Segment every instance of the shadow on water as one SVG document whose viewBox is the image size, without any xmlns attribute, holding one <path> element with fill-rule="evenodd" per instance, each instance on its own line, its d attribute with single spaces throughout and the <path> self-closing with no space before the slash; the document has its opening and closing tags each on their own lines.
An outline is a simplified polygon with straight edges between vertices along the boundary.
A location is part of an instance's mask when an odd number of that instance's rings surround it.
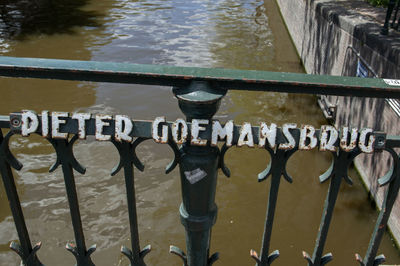
<svg viewBox="0 0 400 266">
<path fill-rule="evenodd" d="M 90 0 L 22 0 L 16 1 L 10 0 L 0 1 L 0 37 L 5 38 L 23 40 L 29 35 L 34 34 L 45 34 L 50 35 L 60 33 L 65 33 L 69 34 L 74 33 L 75 27 L 97 27 L 101 25 L 96 21 L 101 15 L 94 11 L 84 10 L 83 8 Z"/>
</svg>

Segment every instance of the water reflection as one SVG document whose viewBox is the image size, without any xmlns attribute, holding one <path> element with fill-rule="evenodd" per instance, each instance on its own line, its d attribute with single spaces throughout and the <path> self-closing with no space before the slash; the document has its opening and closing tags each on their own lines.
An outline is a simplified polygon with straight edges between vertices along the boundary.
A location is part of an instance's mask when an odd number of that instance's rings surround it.
<svg viewBox="0 0 400 266">
<path fill-rule="evenodd" d="M 97 19 L 100 15 L 96 12 L 82 9 L 88 2 L 88 0 L 59 0 L 55 1 L 49 0 L 38 0 L 34 1 L 26 0 L 5 0 L 0 2 L 0 36 L 3 38 L 10 38 L 22 40 L 28 36 L 34 34 L 56 34 L 63 33 L 72 34 L 77 29 L 74 27 L 99 27 Z"/>
<path fill-rule="evenodd" d="M 299 72 L 303 71 L 274 1 L 222 0 L 207 1 L 199 0 L 99 0 L 90 2 L 72 1 L 75 10 L 58 8 L 59 18 L 65 18 L 88 14 L 89 22 L 77 25 L 87 18 L 78 19 L 75 25 L 49 35 L 33 30 L 27 39 L 7 40 L 8 48 L 2 51 L 4 55 L 161 64 Z M 0 79 L 3 98 L 0 114 L 23 109 L 85 112 L 128 115 L 136 119 L 152 119 L 156 116 L 165 115 L 171 120 L 182 116 L 170 88 L 120 84 L 101 84 L 59 81 Z M 47 265 L 71 265 L 75 263 L 73 256 L 64 250 L 65 242 L 74 240 L 61 171 L 48 174 L 47 169 L 56 160 L 52 147 L 37 136 L 28 138 L 12 137 L 12 150 L 25 166 L 16 177 L 32 241 L 44 241 L 38 257 Z M 88 168 L 85 175 L 76 175 L 82 218 L 87 245 L 97 244 L 98 249 L 93 255 L 93 261 L 99 265 L 128 265 L 128 261 L 119 253 L 120 245 L 130 245 L 123 175 L 110 176 L 110 171 L 117 162 L 117 151 L 108 143 L 99 143 L 90 139 L 76 143 L 74 151 L 79 162 Z M 229 180 L 220 176 L 217 197 L 219 213 L 211 249 L 221 251 L 220 265 L 248 265 L 254 263 L 248 255 L 249 249 L 260 249 L 269 183 L 257 184 L 257 174 L 265 168 L 268 158 L 264 150 L 242 148 L 229 150 L 226 161 L 233 174 Z M 135 172 L 135 177 L 141 246 L 151 244 L 154 250 L 145 258 L 149 265 L 181 265 L 180 259 L 167 254 L 169 245 L 185 246 L 183 228 L 180 224 L 178 212 L 180 201 L 178 170 L 168 175 L 164 175 L 164 169 L 173 155 L 167 146 L 147 141 L 140 146 L 139 157 L 146 166 L 145 173 Z M 330 155 L 310 152 L 299 152 L 289 162 L 289 172 L 294 176 L 294 184 L 282 183 L 272 245 L 284 254 L 276 261 L 276 265 L 296 265 L 302 263 L 301 250 L 312 251 L 327 187 L 318 183 L 317 176 L 328 168 Z M 230 92 L 225 98 L 216 117 L 222 121 L 233 119 L 238 123 L 249 121 L 255 124 L 261 121 L 280 123 L 291 122 L 312 124 L 317 127 L 325 122 L 315 103 L 314 97 L 273 93 Z M 374 214 L 372 209 L 365 210 L 365 217 L 360 217 L 354 210 L 358 208 L 339 200 L 338 224 L 354 241 L 343 241 L 328 248 L 337 254 L 332 264 L 345 265 L 353 256 L 353 250 L 366 243 Z M 0 240 L 0 265 L 18 264 L 18 257 L 8 252 L 7 240 L 16 238 L 2 186 L 0 190 Z M 366 195 L 360 184 L 343 190 L 345 201 L 365 202 Z M 387 238 L 384 245 L 386 256 L 394 258 L 395 254 Z M 49 19 L 50 23 L 60 24 L 53 27 L 62 27 L 62 22 Z M 347 224 L 358 228 L 352 233 Z M 332 233 L 332 242 L 338 241 Z"/>
</svg>

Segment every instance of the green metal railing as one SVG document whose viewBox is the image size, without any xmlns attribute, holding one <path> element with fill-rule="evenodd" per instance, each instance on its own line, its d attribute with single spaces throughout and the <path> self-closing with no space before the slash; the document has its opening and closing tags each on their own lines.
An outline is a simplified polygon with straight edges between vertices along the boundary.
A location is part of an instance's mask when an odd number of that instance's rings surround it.
<svg viewBox="0 0 400 266">
<path fill-rule="evenodd" d="M 261 251 L 259 255 L 253 249 L 250 253 L 258 265 L 271 265 L 279 255 L 279 250 L 270 253 L 270 241 L 281 177 L 290 183 L 292 179 L 286 170 L 286 162 L 297 150 L 317 149 L 333 153 L 333 163 L 326 173 L 320 176 L 320 182 L 330 182 L 313 256 L 303 253 L 308 265 L 324 265 L 333 259 L 331 253 L 324 255 L 324 248 L 341 182 L 353 183 L 347 174 L 348 167 L 358 154 L 387 150 L 393 159 L 392 169 L 376 182 L 381 186 L 389 186 L 365 257 L 356 256 L 361 265 L 377 265 L 384 261 L 384 255 L 376 255 L 400 186 L 399 156 L 394 149 L 400 147 L 400 138 L 369 130 L 343 127 L 340 131 L 328 125 L 315 130 L 311 125 L 299 128 L 294 124 L 286 124 L 279 128 L 275 124 L 254 126 L 248 123 L 239 126 L 230 121 L 223 125 L 212 119 L 218 108 L 222 99 L 228 90 L 245 90 L 388 98 L 400 98 L 400 84 L 398 80 L 390 80 L 267 72 L 146 65 L 25 58 L 0 57 L 0 76 L 10 77 L 72 80 L 171 86 L 187 121 L 180 119 L 169 123 L 161 116 L 152 121 L 133 120 L 121 115 L 110 116 L 43 111 L 40 115 L 27 111 L 12 113 L 8 116 L 0 116 L 0 169 L 19 239 L 19 244 L 12 241 L 11 248 L 18 253 L 25 265 L 42 265 L 36 253 L 42 244 L 32 245 L 19 200 L 11 169 L 21 170 L 22 166 L 9 150 L 9 139 L 16 134 L 40 134 L 53 145 L 58 158 L 49 171 L 54 171 L 58 166 L 62 168 L 75 238 L 75 244 L 67 244 L 67 248 L 75 256 L 77 265 L 93 265 L 90 255 L 96 250 L 96 246 L 86 247 L 74 177 L 74 170 L 84 175 L 86 169 L 74 158 L 73 147 L 76 140 L 93 135 L 98 140 L 113 142 L 119 153 L 120 164 L 113 170 L 112 175 L 124 169 L 131 239 L 131 248 L 122 247 L 121 252 L 128 257 L 132 265 L 146 265 L 144 258 L 152 247 L 140 248 L 134 184 L 134 167 L 143 172 L 144 167 L 136 155 L 136 149 L 142 141 L 149 139 L 169 145 L 174 152 L 174 159 L 166 168 L 167 174 L 179 165 L 181 179 L 182 201 L 180 208 L 181 221 L 186 231 L 186 253 L 177 247 L 171 246 L 170 252 L 180 256 L 185 265 L 196 266 L 212 265 L 218 258 L 218 252 L 210 256 L 209 246 L 212 227 L 216 221 L 217 209 L 215 201 L 217 170 L 221 169 L 228 177 L 230 173 L 224 162 L 224 157 L 230 146 L 258 146 L 267 150 L 271 159 L 265 170 L 259 174 L 259 182 L 270 177 L 271 183 Z M 216 142 L 223 142 L 221 149 Z"/>
</svg>

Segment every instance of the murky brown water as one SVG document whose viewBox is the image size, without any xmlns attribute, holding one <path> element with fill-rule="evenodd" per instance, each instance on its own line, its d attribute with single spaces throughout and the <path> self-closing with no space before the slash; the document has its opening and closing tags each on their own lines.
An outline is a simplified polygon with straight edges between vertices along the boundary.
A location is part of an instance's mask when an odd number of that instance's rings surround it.
<svg viewBox="0 0 400 266">
<path fill-rule="evenodd" d="M 219 0 L 210 1 L 182 0 L 173 1 L 167 0 L 104 0 L 90 1 L 78 0 L 52 1 L 26 1 L 24 11 L 11 0 L 2 16 L 0 47 L 1 54 L 10 56 L 54 58 L 228 68 L 299 72 L 303 70 L 273 1 Z M 159 87 L 79 82 L 4 79 L 0 79 L 1 97 L 0 113 L 5 114 L 23 109 L 62 111 L 86 111 L 94 113 L 126 114 L 135 119 L 152 119 L 156 116 L 166 115 L 169 121 L 182 116 L 169 87 Z M 218 221 L 213 230 L 212 251 L 219 251 L 221 256 L 216 265 L 255 265 L 249 255 L 249 249 L 260 250 L 269 181 L 258 184 L 256 175 L 266 167 L 268 160 L 266 152 L 257 149 L 233 148 L 228 152 L 226 161 L 232 172 L 232 177 L 228 179 L 220 175 L 216 200 L 219 207 Z M 52 148 L 38 137 L 12 138 L 12 149 L 25 167 L 15 176 L 32 240 L 44 242 L 38 256 L 46 265 L 74 265 L 74 257 L 64 249 L 66 241 L 74 241 L 63 181 L 60 170 L 48 175 L 48 167 L 56 160 Z M 87 167 L 87 175 L 76 175 L 87 246 L 97 243 L 98 249 L 91 257 L 97 265 L 128 265 L 128 261 L 119 253 L 120 245 L 129 245 L 128 219 L 122 175 L 110 176 L 111 169 L 117 162 L 117 153 L 111 144 L 86 140 L 75 145 L 77 160 Z M 281 256 L 273 265 L 302 265 L 306 263 L 301 254 L 302 249 L 312 253 L 328 184 L 320 184 L 317 177 L 329 167 L 329 154 L 313 152 L 299 152 L 289 161 L 289 171 L 295 179 L 293 185 L 283 181 L 280 192 L 271 248 L 280 250 Z M 183 228 L 179 221 L 180 187 L 177 169 L 165 176 L 164 169 L 173 155 L 168 147 L 147 141 L 140 148 L 139 156 L 146 166 L 144 174 L 135 171 L 141 246 L 151 244 L 154 250 L 145 258 L 149 265 L 182 265 L 181 260 L 168 253 L 170 243 L 185 248 Z M 268 121 L 281 125 L 286 122 L 307 123 L 318 127 L 326 122 L 317 107 L 315 98 L 311 96 L 271 93 L 231 92 L 226 96 L 217 117 L 222 121 L 234 119 L 236 123 Z M 377 215 L 369 203 L 360 182 L 355 177 L 355 185 L 351 187 L 344 184 L 337 205 L 325 252 L 333 252 L 334 258 L 330 265 L 355 265 L 354 252 L 364 253 Z M 17 255 L 8 251 L 9 241 L 17 238 L 3 187 L 0 186 L 0 265 L 19 265 Z M 399 255 L 387 236 L 383 242 L 381 250 L 388 258 L 388 263 L 400 263 Z"/>
</svg>

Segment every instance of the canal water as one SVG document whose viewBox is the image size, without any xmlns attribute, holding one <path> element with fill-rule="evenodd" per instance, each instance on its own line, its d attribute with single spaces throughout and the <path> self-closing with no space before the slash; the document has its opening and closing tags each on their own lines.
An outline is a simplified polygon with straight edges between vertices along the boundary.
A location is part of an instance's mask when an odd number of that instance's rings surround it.
<svg viewBox="0 0 400 266">
<path fill-rule="evenodd" d="M 61 0 L 55 1 L 41 0 L 37 1 L 5 1 L 1 2 L 0 29 L 0 54 L 8 56 L 35 57 L 208 67 L 217 67 L 292 72 L 304 72 L 273 0 L 174 0 Z M 124 114 L 136 119 L 151 119 L 163 115 L 170 121 L 182 116 L 169 87 L 3 78 L 0 80 L 1 94 L 0 113 L 4 115 L 24 109 L 115 114 Z M 220 173 L 216 199 L 219 210 L 218 219 L 213 231 L 211 252 L 220 251 L 220 259 L 215 265 L 255 265 L 249 255 L 249 249 L 260 250 L 270 180 L 258 184 L 256 175 L 268 165 L 267 151 L 247 148 L 233 148 L 228 151 L 226 161 L 233 175 L 228 179 Z M 12 137 L 12 150 L 24 165 L 23 169 L 16 173 L 16 181 L 32 241 L 43 241 L 38 256 L 45 265 L 74 265 L 74 257 L 64 249 L 66 242 L 74 240 L 61 170 L 49 174 L 48 169 L 56 159 L 51 146 L 38 136 L 26 138 Z M 88 168 L 85 175 L 76 174 L 76 179 L 87 246 L 97 243 L 97 251 L 91 256 L 97 265 L 129 265 L 128 261 L 119 251 L 121 245 L 130 245 L 124 183 L 122 175 L 110 176 L 111 169 L 118 161 L 117 152 L 110 143 L 100 143 L 89 139 L 76 144 L 74 150 L 79 162 Z M 318 178 L 330 165 L 330 154 L 314 152 L 298 152 L 288 163 L 288 171 L 294 178 L 293 184 L 282 181 L 271 246 L 271 250 L 280 249 L 281 256 L 273 265 L 305 265 L 301 251 L 312 253 L 328 185 L 319 183 Z M 146 166 L 144 173 L 135 172 L 140 237 L 141 247 L 151 243 L 153 251 L 145 257 L 149 265 L 183 265 L 178 257 L 168 254 L 170 244 L 185 248 L 183 227 L 180 223 L 178 208 L 181 201 L 178 169 L 166 176 L 164 170 L 173 155 L 167 146 L 147 141 L 139 147 L 139 156 Z M 232 119 L 238 124 L 247 121 L 254 123 L 265 122 L 308 124 L 318 127 L 326 123 L 313 96 L 278 93 L 228 92 L 216 117 L 222 122 Z M 355 184 L 351 187 L 343 183 L 325 250 L 334 254 L 334 259 L 329 265 L 355 265 L 354 252 L 364 255 L 377 215 L 354 171 L 350 169 Z M 8 250 L 9 242 L 17 238 L 3 186 L 0 187 L 0 265 L 19 265 L 18 256 Z M 389 237 L 385 236 L 380 251 L 386 255 L 389 264 L 400 263 L 400 258 Z"/>
</svg>

